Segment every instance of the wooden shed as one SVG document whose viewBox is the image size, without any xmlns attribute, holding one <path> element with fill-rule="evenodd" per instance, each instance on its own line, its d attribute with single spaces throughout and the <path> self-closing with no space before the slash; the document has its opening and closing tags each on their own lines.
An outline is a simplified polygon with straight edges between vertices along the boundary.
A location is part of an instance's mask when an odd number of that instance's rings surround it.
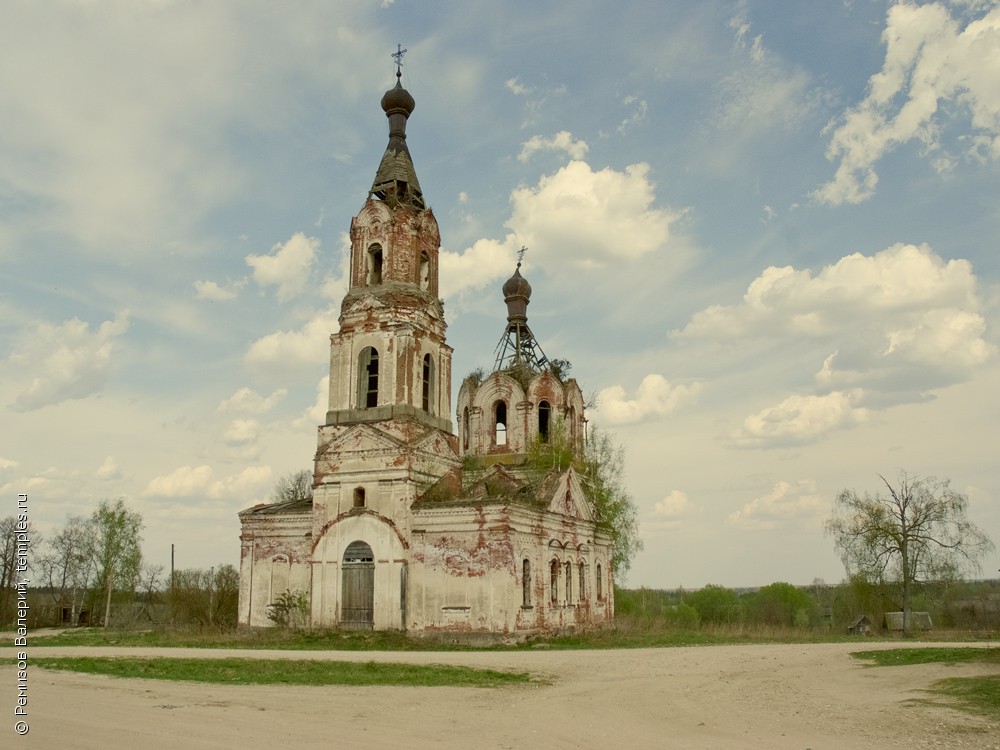
<svg viewBox="0 0 1000 750">
<path fill-rule="evenodd" d="M 928 612 L 922 612 L 914 611 L 910 613 L 910 619 L 909 624 L 911 632 L 916 631 L 929 631 L 933 629 L 932 621 Z M 898 634 L 903 632 L 903 612 L 886 612 L 884 616 L 884 627 L 891 634 Z"/>
</svg>

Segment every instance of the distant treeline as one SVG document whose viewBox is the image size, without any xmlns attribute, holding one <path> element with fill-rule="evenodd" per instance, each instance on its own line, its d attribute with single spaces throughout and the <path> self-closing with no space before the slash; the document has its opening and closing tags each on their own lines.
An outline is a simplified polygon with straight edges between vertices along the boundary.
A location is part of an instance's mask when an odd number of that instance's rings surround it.
<svg viewBox="0 0 1000 750">
<path fill-rule="evenodd" d="M 818 579 L 806 587 L 779 582 L 755 589 L 748 588 L 732 589 L 713 584 L 697 590 L 624 589 L 616 587 L 615 602 L 616 615 L 660 622 L 664 625 L 692 629 L 704 625 L 752 625 L 782 627 L 815 628 L 844 631 L 865 616 L 877 628 L 882 626 L 885 612 L 901 611 L 901 593 L 891 584 L 856 579 L 832 586 Z M 936 628 L 1000 629 L 1000 580 L 935 582 L 921 584 L 913 602 L 913 611 L 928 611 Z"/>
</svg>

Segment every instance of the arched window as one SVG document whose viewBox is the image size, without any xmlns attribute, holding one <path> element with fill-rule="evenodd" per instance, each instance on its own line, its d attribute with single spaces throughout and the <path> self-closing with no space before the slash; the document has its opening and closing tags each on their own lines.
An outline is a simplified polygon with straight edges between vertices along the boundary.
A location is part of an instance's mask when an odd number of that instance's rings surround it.
<svg viewBox="0 0 1000 750">
<path fill-rule="evenodd" d="M 522 577 L 522 596 L 523 602 L 522 606 L 527 607 L 531 606 L 531 567 L 530 560 L 524 558 L 523 562 Z"/>
<path fill-rule="evenodd" d="M 552 560 L 550 567 L 550 589 L 551 587 L 550 598 L 551 604 L 554 606 L 558 604 L 558 598 L 559 578 L 560 566 L 558 560 Z"/>
<path fill-rule="evenodd" d="M 551 408 L 549 402 L 544 400 L 539 403 L 538 412 L 538 432 L 542 443 L 547 443 L 549 438 L 549 429 Z"/>
<path fill-rule="evenodd" d="M 577 430 L 575 410 L 575 406 L 570 406 L 568 413 L 569 433 L 570 444 L 575 451 L 576 447 L 577 435 Z"/>
<path fill-rule="evenodd" d="M 353 507 L 358 508 L 362 508 L 366 506 L 366 490 L 362 487 L 355 487 L 353 494 Z"/>
<path fill-rule="evenodd" d="M 603 600 L 603 588 L 602 567 L 600 563 L 597 563 L 596 568 L 596 593 L 598 601 Z"/>
<path fill-rule="evenodd" d="M 359 356 L 358 379 L 358 408 L 372 408 L 378 406 L 379 372 L 378 351 L 372 347 L 366 347 Z"/>
<path fill-rule="evenodd" d="M 374 244 L 369 247 L 367 257 L 367 285 L 374 285 L 382 283 L 383 257 L 382 245 Z"/>
<path fill-rule="evenodd" d="M 430 263 L 429 257 L 426 251 L 422 251 L 420 256 L 419 271 L 419 285 L 422 290 L 429 290 Z"/>
<path fill-rule="evenodd" d="M 430 354 L 425 354 L 422 367 L 422 409 L 427 412 L 431 412 L 431 405 L 433 401 L 433 392 L 434 364 Z"/>
<path fill-rule="evenodd" d="M 470 436 L 469 438 L 470 426 L 469 410 L 466 406 L 463 411 L 463 450 L 468 450 L 469 448 Z"/>
<path fill-rule="evenodd" d="M 495 439 L 495 445 L 499 446 L 507 444 L 507 406 L 505 401 L 499 400 L 494 405 Z"/>
<path fill-rule="evenodd" d="M 566 604 L 569 605 L 573 603 L 572 586 L 572 564 L 566 561 L 565 565 L 566 587 Z"/>
<path fill-rule="evenodd" d="M 585 565 L 582 560 L 578 565 L 578 595 L 580 601 L 586 601 L 586 586 Z"/>
</svg>

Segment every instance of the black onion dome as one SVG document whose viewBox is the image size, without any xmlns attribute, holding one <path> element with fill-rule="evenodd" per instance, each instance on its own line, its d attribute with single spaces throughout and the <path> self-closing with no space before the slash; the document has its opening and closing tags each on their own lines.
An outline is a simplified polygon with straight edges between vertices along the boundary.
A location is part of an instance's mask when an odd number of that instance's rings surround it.
<svg viewBox="0 0 1000 750">
<path fill-rule="evenodd" d="M 381 106 L 384 112 L 389 114 L 395 110 L 402 110 L 408 116 L 412 113 L 415 108 L 415 100 L 407 90 L 402 87 L 399 73 L 397 73 L 397 82 L 395 87 L 385 92 L 381 100 Z"/>
<path fill-rule="evenodd" d="M 514 273 L 504 284 L 502 288 L 505 300 L 512 297 L 524 297 L 530 299 L 532 290 L 529 282 L 522 277 L 519 272 L 520 264 L 519 262 Z"/>
<path fill-rule="evenodd" d="M 531 291 L 531 285 L 519 274 L 520 261 L 514 273 L 505 283 L 502 288 L 508 312 L 508 321 L 512 324 L 518 323 L 525 324 L 527 320 L 526 309 L 530 301 Z"/>
</svg>

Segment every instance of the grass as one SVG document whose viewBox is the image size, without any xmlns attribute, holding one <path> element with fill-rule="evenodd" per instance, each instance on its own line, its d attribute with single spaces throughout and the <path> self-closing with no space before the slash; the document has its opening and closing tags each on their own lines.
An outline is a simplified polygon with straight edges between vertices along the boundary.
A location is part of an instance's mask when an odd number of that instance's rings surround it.
<svg viewBox="0 0 1000 750">
<path fill-rule="evenodd" d="M 1000 718 L 1000 674 L 991 676 L 960 678 L 950 678 L 938 681 L 933 688 L 936 692 L 954 698 L 959 707 L 969 712 L 983 715 L 995 720 Z"/>
<path fill-rule="evenodd" d="M 620 616 L 612 627 L 543 638 L 516 645 L 473 646 L 457 642 L 458 636 L 450 640 L 439 638 L 412 638 L 398 631 L 352 632 L 331 629 L 295 630 L 276 628 L 245 630 L 198 629 L 177 627 L 137 631 L 106 630 L 99 628 L 75 629 L 52 636 L 33 636 L 30 644 L 38 647 L 61 646 L 105 646 L 245 649 L 364 651 L 434 651 L 511 650 L 542 647 L 553 649 L 611 649 L 673 647 L 765 643 L 801 643 L 846 641 L 853 638 L 823 630 L 742 625 L 720 626 L 716 627 L 704 625 L 697 629 L 670 627 L 656 618 Z"/>
<path fill-rule="evenodd" d="M 874 661 L 874 666 L 899 666 L 938 663 L 947 664 L 972 663 L 980 663 L 1000 665 L 1000 649 L 995 648 L 991 649 L 955 647 L 924 647 L 855 652 L 851 655 L 858 659 Z"/>
<path fill-rule="evenodd" d="M 880 651 L 867 651 L 852 653 L 854 657 L 875 662 L 874 666 L 899 666 L 938 663 L 952 665 L 973 663 L 1000 666 L 1000 649 L 930 647 L 926 648 L 895 649 Z M 953 699 L 952 705 L 968 712 L 983 715 L 995 720 L 1000 719 L 1000 674 L 971 677 L 955 677 L 939 680 L 932 685 L 931 692 Z"/>
<path fill-rule="evenodd" d="M 57 658 L 34 658 L 31 663 L 44 668 L 128 678 L 187 681 L 234 685 L 328 685 L 365 686 L 380 685 L 437 687 L 441 686 L 478 687 L 492 688 L 539 681 L 529 673 L 437 665 L 414 665 L 393 663 L 296 660 L 266 660 L 235 658 L 215 659 L 167 658 L 139 658 L 61 657 Z"/>
</svg>

